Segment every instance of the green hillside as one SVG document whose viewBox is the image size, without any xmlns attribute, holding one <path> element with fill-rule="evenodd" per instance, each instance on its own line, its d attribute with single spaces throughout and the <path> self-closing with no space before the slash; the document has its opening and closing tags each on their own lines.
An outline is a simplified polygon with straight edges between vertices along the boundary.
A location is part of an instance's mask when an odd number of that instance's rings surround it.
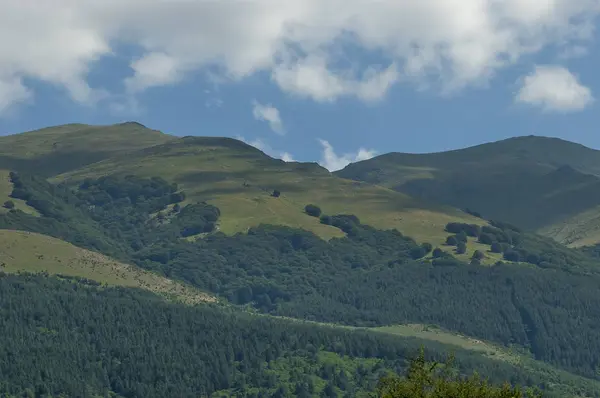
<svg viewBox="0 0 600 398">
<path fill-rule="evenodd" d="M 245 231 L 261 223 L 265 223 L 297 227 L 314 232 L 324 238 L 341 237 L 340 230 L 321 224 L 318 219 L 305 215 L 304 208 L 309 203 L 317 204 L 327 214 L 355 214 L 365 222 L 380 228 L 399 228 L 418 240 L 440 245 L 445 238 L 443 230 L 446 223 L 457 219 L 472 223 L 482 223 L 479 219 L 452 208 L 413 199 L 409 196 L 384 188 L 337 178 L 325 169 L 314 163 L 288 163 L 271 158 L 255 148 L 234 139 L 205 137 L 186 137 L 165 144 L 115 157 L 54 177 L 52 181 L 76 184 L 88 177 L 116 174 L 124 175 L 133 174 L 146 177 L 159 176 L 168 181 L 177 182 L 187 194 L 187 202 L 201 200 L 216 205 L 221 211 L 220 230 L 228 234 Z M 276 198 L 271 195 L 274 190 L 280 190 L 281 196 Z"/>
<path fill-rule="evenodd" d="M 115 155 L 168 142 L 174 137 L 146 128 L 137 122 L 127 122 L 122 124 L 103 126 L 95 126 L 80 124 L 71 124 L 46 128 L 28 132 L 0 137 L 0 169 L 28 171 L 47 176 L 51 176 L 102 160 Z"/>
<path fill-rule="evenodd" d="M 179 282 L 171 280 L 131 265 L 121 263 L 101 254 L 80 248 L 66 242 L 48 236 L 28 232 L 8 230 L 0 230 L 0 270 L 9 273 L 27 272 L 32 273 L 45 273 L 67 277 L 73 277 L 89 279 L 107 285 L 139 288 L 180 300 L 187 303 L 214 302 L 215 298 Z"/>
<path fill-rule="evenodd" d="M 595 242 L 600 236 L 598 232 L 597 208 L 600 203 L 600 152 L 574 143 L 552 138 L 530 136 L 514 138 L 464 149 L 437 153 L 417 154 L 390 153 L 368 160 L 355 163 L 336 173 L 340 177 L 381 185 L 426 200 L 434 200 L 463 209 L 469 209 L 481 213 L 487 218 L 502 220 L 552 237 L 564 243 L 576 245 Z"/>
<path fill-rule="evenodd" d="M 486 256 L 494 244 L 501 245 L 506 262 L 490 266 L 464 262 L 448 254 L 436 254 L 432 246 L 421 245 L 397 230 L 381 230 L 364 223 L 355 216 L 328 214 L 322 220 L 324 227 L 337 229 L 343 237 L 324 240 L 309 231 L 277 225 L 261 225 L 232 236 L 217 231 L 222 211 L 208 203 L 189 203 L 189 195 L 177 185 L 156 177 L 103 177 L 85 180 L 75 191 L 63 186 L 53 186 L 43 179 L 13 172 L 13 196 L 22 198 L 39 212 L 40 217 L 13 210 L 0 216 L 0 228 L 22 229 L 51 235 L 134 264 L 209 292 L 239 308 L 248 308 L 266 314 L 355 326 L 372 327 L 410 323 L 433 324 L 449 330 L 505 346 L 516 344 L 531 352 L 534 357 L 566 371 L 590 378 L 596 377 L 596 365 L 589 353 L 599 349 L 593 337 L 600 321 L 597 287 L 600 282 L 599 268 L 591 258 L 550 241 L 497 224 L 480 228 L 476 225 L 457 223 L 445 226 L 444 236 L 462 233 L 458 229 L 478 230 L 479 245 L 487 247 Z M 556 292 L 560 292 L 561 302 L 555 302 Z M 454 246 L 446 246 L 448 252 L 454 251 Z M 553 348 L 565 343 L 561 351 Z"/>
<path fill-rule="evenodd" d="M 396 168 L 395 183 L 357 181 L 336 176 L 316 164 L 283 162 L 237 140 L 213 137 L 169 137 L 132 123 L 112 127 L 112 143 L 99 144 L 103 126 L 83 134 L 76 125 L 57 128 L 63 136 L 79 137 L 62 154 L 83 152 L 97 141 L 100 155 L 52 166 L 43 173 L 36 172 L 48 158 L 38 132 L 21 135 L 21 148 L 43 148 L 14 152 L 22 160 L 5 165 L 0 184 L 0 199 L 14 203 L 0 211 L 0 252 L 6 274 L 0 273 L 0 300 L 22 306 L 27 319 L 21 322 L 13 304 L 0 316 L 16 320 L 1 332 L 13 340 L 24 336 L 41 344 L 32 350 L 19 343 L 13 354 L 30 361 L 43 349 L 49 361 L 29 372 L 14 373 L 36 394 L 60 394 L 60 384 L 77 396 L 208 396 L 355 396 L 373 390 L 384 370 L 402 371 L 409 350 L 424 342 L 438 353 L 452 346 L 461 352 L 462 370 L 479 368 L 485 375 L 543 388 L 560 396 L 600 396 L 598 365 L 600 314 L 600 270 L 592 252 L 572 250 L 551 239 L 500 221 L 489 221 L 433 200 L 446 197 L 487 199 L 491 208 L 510 211 L 504 202 L 516 198 L 495 189 L 520 192 L 522 205 L 532 207 L 521 219 L 532 223 L 549 211 L 560 221 L 571 214 L 562 210 L 568 203 L 575 212 L 593 204 L 597 177 L 552 160 L 552 152 L 533 150 L 520 158 L 509 150 L 485 157 L 489 149 L 467 150 L 468 156 L 435 154 L 427 165 L 411 160 Z M 128 286 L 173 295 L 194 302 L 216 300 L 221 304 L 174 308 L 149 293 L 129 291 Z M 64 339 L 71 332 L 81 359 L 97 365 L 74 372 L 70 367 L 74 359 Z M 142 144 L 118 147 L 127 129 L 147 136 Z M 470 191 L 471 186 L 451 185 L 457 175 L 470 176 L 484 192 Z M 0 393 L 19 395 L 30 393 L 19 386 L 0 383 Z M 43 367 L 60 361 L 62 370 L 49 374 Z M 18 271 L 43 272 L 39 276 L 9 275 Z M 116 348 L 116 341 L 127 341 L 123 352 Z M 95 287 L 94 280 L 118 288 Z M 536 202 L 541 192 L 547 200 L 543 206 Z M 40 291 L 39 297 L 27 297 L 28 290 Z M 495 219 L 477 206 L 467 206 Z M 56 351 L 46 348 L 54 340 Z M 264 348 L 275 342 L 275 350 Z"/>
</svg>

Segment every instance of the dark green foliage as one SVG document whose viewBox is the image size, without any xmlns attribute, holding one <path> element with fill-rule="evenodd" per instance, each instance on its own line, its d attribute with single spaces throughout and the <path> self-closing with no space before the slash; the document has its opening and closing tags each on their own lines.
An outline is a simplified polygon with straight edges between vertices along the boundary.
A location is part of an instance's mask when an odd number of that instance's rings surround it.
<svg viewBox="0 0 600 398">
<path fill-rule="evenodd" d="M 327 215 L 322 215 L 320 218 L 320 222 L 323 224 L 327 225 L 331 225 L 331 216 Z"/>
<path fill-rule="evenodd" d="M 463 233 L 468 236 L 475 237 L 479 236 L 481 230 L 480 226 L 473 224 L 459 223 L 455 222 L 451 222 L 446 225 L 446 231 L 455 234 L 459 234 Z"/>
<path fill-rule="evenodd" d="M 405 368 L 403 359 L 412 356 L 421 342 L 388 335 L 338 329 L 250 315 L 207 306 L 189 307 L 168 303 L 150 294 L 128 289 L 99 288 L 51 278 L 24 275 L 0 277 L 0 306 L 3 320 L 0 324 L 0 375 L 0 396 L 25 396 L 27 391 L 36 392 L 35 396 L 66 396 L 89 397 L 114 393 L 122 397 L 189 397 L 206 396 L 217 391 L 230 391 L 235 396 L 242 396 L 252 389 L 273 393 L 279 388 L 293 392 L 293 383 L 302 383 L 308 392 L 316 388 L 308 379 L 318 376 L 318 369 L 327 369 L 334 392 L 342 387 L 364 392 L 373 388 L 378 375 L 387 369 L 402 372 Z M 477 369 L 497 381 L 506 380 L 537 384 L 543 380 L 523 375 L 521 370 L 506 363 L 489 360 L 470 352 L 458 351 L 457 362 L 465 372 Z M 379 367 L 365 363 L 353 374 L 347 374 L 338 366 L 315 356 L 313 347 L 357 358 L 380 358 Z M 291 380 L 278 379 L 269 366 L 279 367 L 286 364 Z M 430 343 L 428 353 L 433 359 L 442 360 L 443 345 Z"/>
<path fill-rule="evenodd" d="M 204 203 L 190 204 L 182 208 L 177 202 L 186 196 L 181 192 L 177 192 L 177 185 L 169 183 L 159 178 L 141 178 L 133 176 L 120 177 L 112 176 L 95 179 L 86 179 L 75 193 L 65 186 L 55 186 L 36 176 L 19 174 L 12 172 L 11 177 L 14 187 L 12 196 L 26 200 L 27 204 L 38 210 L 44 217 L 34 217 L 21 212 L 15 212 L 0 216 L 0 228 L 13 228 L 42 233 L 63 239 L 82 247 L 102 252 L 120 259 L 130 259 L 133 253 L 156 242 L 171 240 L 200 233 L 213 231 L 220 214 L 216 207 Z M 172 216 L 158 216 L 154 221 L 150 214 L 164 209 L 169 205 L 174 203 L 181 209 Z"/>
<path fill-rule="evenodd" d="M 320 217 L 322 212 L 320 208 L 318 206 L 311 204 L 309 204 L 305 206 L 305 213 L 313 217 Z"/>
<path fill-rule="evenodd" d="M 457 255 L 458 254 L 464 254 L 466 251 L 467 247 L 466 243 L 461 241 L 462 242 L 458 242 L 456 250 Z"/>
<path fill-rule="evenodd" d="M 450 232 L 454 234 L 464 234 L 468 236 L 477 237 L 481 232 L 481 226 L 474 224 L 469 224 L 454 222 L 446 224 L 446 231 Z"/>
<path fill-rule="evenodd" d="M 459 242 L 456 235 L 452 235 L 448 236 L 445 243 L 447 244 L 445 245 L 456 246 Z"/>
<path fill-rule="evenodd" d="M 431 244 L 426 242 L 424 243 L 422 243 L 421 246 L 425 251 L 427 254 L 431 252 L 433 248 Z"/>
<path fill-rule="evenodd" d="M 541 392 L 530 389 L 523 390 L 519 387 L 512 387 L 506 382 L 501 386 L 492 386 L 477 373 L 469 377 L 457 376 L 452 372 L 454 366 L 452 357 L 443 364 L 436 362 L 431 363 L 425 360 L 425 356 L 422 351 L 419 356 L 412 360 L 404 378 L 394 375 L 387 375 L 380 380 L 377 387 L 377 396 L 383 398 L 542 398 Z"/>
<path fill-rule="evenodd" d="M 494 239 L 493 235 L 486 233 L 482 233 L 479 235 L 478 242 L 480 243 L 490 245 L 494 243 L 495 242 Z"/>
<path fill-rule="evenodd" d="M 157 269 L 242 304 L 249 303 L 259 310 L 281 315 L 331 322 L 337 322 L 359 325 L 377 325 L 414 322 L 435 324 L 473 336 L 506 344 L 514 343 L 531 347 L 534 356 L 592 377 L 596 373 L 590 353 L 595 351 L 588 344 L 596 344 L 594 324 L 600 326 L 600 298 L 596 292 L 600 277 L 593 275 L 577 274 L 576 269 L 550 270 L 498 264 L 493 267 L 468 267 L 442 251 L 435 250 L 432 265 L 411 262 L 416 245 L 395 231 L 380 231 L 355 223 L 356 234 L 325 242 L 308 232 L 273 226 L 262 226 L 232 237 L 217 234 L 200 241 L 154 248 L 137 259 L 140 265 Z M 574 312 L 586 318 L 586 322 L 571 317 Z M 193 263 L 202 265 L 198 267 L 188 267 Z M 556 350 L 560 343 L 564 348 Z"/>
<path fill-rule="evenodd" d="M 481 260 L 485 258 L 485 254 L 479 250 L 475 250 L 472 256 L 472 258 L 477 260 Z"/>
<path fill-rule="evenodd" d="M 498 242 L 493 242 L 490 248 L 491 252 L 496 253 L 502 253 L 504 249 L 503 250 L 502 244 L 501 244 Z"/>
<path fill-rule="evenodd" d="M 273 190 L 272 194 L 271 195 L 271 196 L 276 198 L 280 197 L 281 193 L 279 190 Z"/>
<path fill-rule="evenodd" d="M 353 236 L 359 234 L 359 228 L 360 222 L 357 216 L 351 215 L 347 215 L 341 214 L 343 215 L 339 215 L 331 216 L 331 220 L 330 225 L 334 226 L 340 229 L 347 234 Z"/>
<path fill-rule="evenodd" d="M 55 237 L 68 241 L 78 246 L 94 250 L 122 259 L 127 249 L 127 243 L 112 238 L 102 226 L 91 217 L 88 205 L 63 186 L 58 186 L 50 184 L 42 178 L 31 175 L 25 175 L 11 172 L 10 176 L 14 187 L 11 196 L 25 200 L 27 204 L 38 210 L 42 217 L 36 217 L 20 211 L 12 211 L 7 214 L 0 215 L 0 229 L 17 229 L 46 234 Z"/>
<path fill-rule="evenodd" d="M 454 257 L 446 253 L 447 255 L 436 258 L 432 261 L 432 265 L 436 267 L 457 267 L 464 266 L 465 264 Z"/>
<path fill-rule="evenodd" d="M 150 179 L 146 179 L 134 176 L 116 177 L 118 176 L 105 176 L 95 180 L 88 178 L 79 187 L 79 198 L 94 206 L 104 206 L 112 202 L 117 202 L 124 201 L 142 208 L 140 210 L 150 213 L 163 209 L 169 204 L 181 201 L 181 196 L 170 196 L 176 193 L 177 189 L 177 184 L 170 184 L 157 176 Z"/>
<path fill-rule="evenodd" d="M 519 252 L 511 249 L 505 251 L 503 256 L 505 260 L 510 261 L 517 262 L 521 261 L 520 255 Z"/>
<path fill-rule="evenodd" d="M 435 248 L 432 252 L 432 257 L 435 258 L 439 258 L 443 256 L 445 252 L 440 248 Z"/>
<path fill-rule="evenodd" d="M 205 203 L 198 203 L 196 204 L 190 204 L 183 207 L 172 222 L 178 226 L 181 236 L 184 237 L 190 236 L 202 233 L 212 232 L 220 215 L 219 209 Z"/>
<path fill-rule="evenodd" d="M 10 209 L 14 209 L 15 205 L 13 201 L 9 200 L 8 200 L 3 203 L 3 207 L 10 210 Z"/>
<path fill-rule="evenodd" d="M 423 246 L 419 246 L 412 248 L 410 251 L 410 255 L 412 259 L 419 259 L 427 255 L 428 252 L 427 251 Z"/>
</svg>

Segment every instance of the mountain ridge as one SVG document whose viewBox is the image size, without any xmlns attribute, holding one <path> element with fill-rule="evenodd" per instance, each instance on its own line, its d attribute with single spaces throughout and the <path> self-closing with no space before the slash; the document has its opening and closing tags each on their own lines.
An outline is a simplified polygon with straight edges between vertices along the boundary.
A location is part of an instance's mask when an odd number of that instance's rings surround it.
<svg viewBox="0 0 600 398">
<path fill-rule="evenodd" d="M 422 154 L 389 153 L 367 160 L 354 163 L 335 173 L 341 177 L 380 185 L 423 199 L 435 200 L 455 207 L 472 209 L 488 217 L 505 221 L 555 238 L 562 242 L 575 246 L 600 240 L 596 225 L 578 221 L 589 216 L 591 211 L 597 207 L 600 194 L 600 151 L 575 143 L 557 138 L 534 136 L 512 138 L 451 151 Z M 589 239 L 587 234 L 594 234 L 595 238 Z"/>
</svg>

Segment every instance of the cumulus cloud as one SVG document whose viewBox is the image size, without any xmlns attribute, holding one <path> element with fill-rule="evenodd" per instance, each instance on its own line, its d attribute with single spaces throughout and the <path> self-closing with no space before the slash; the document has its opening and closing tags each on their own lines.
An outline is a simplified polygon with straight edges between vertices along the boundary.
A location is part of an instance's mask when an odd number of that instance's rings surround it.
<svg viewBox="0 0 600 398">
<path fill-rule="evenodd" d="M 260 150 L 266 154 L 274 158 L 280 159 L 286 162 L 293 162 L 295 161 L 292 155 L 288 152 L 282 151 L 278 151 L 274 149 L 268 144 L 259 138 L 249 140 L 243 137 L 238 135 L 236 138 L 239 140 Z"/>
<path fill-rule="evenodd" d="M 285 132 L 279 111 L 278 109 L 269 104 L 264 105 L 259 103 L 255 100 L 252 104 L 253 104 L 253 115 L 256 120 L 264 121 L 268 123 L 272 131 L 276 133 L 281 135 L 285 134 Z"/>
<path fill-rule="evenodd" d="M 201 70 L 219 71 L 222 78 L 235 81 L 260 72 L 266 72 L 281 89 L 321 101 L 331 101 L 344 95 L 370 101 L 382 98 L 395 83 L 411 81 L 419 83 L 441 82 L 443 90 L 457 90 L 469 85 L 477 85 L 490 79 L 497 70 L 518 61 L 522 56 L 538 52 L 550 45 L 585 45 L 593 30 L 593 22 L 600 10 L 599 0 L 382 0 L 366 4 L 363 0 L 296 0 L 212 1 L 198 0 L 176 1 L 152 0 L 55 0 L 47 2 L 0 0 L 0 81 L 4 87 L 20 87 L 33 78 L 61 87 L 76 101 L 89 102 L 103 97 L 87 83 L 87 75 L 94 62 L 104 56 L 130 57 L 131 76 L 124 81 L 127 91 L 133 95 L 150 87 L 180 83 L 191 73 Z M 31 90 L 23 86 L 20 96 L 13 97 L 8 89 L 3 91 L 0 103 L 7 104 L 18 100 Z M 365 64 L 364 52 L 381 57 L 380 66 Z M 119 52 L 123 48 L 134 48 L 135 56 Z"/>
<path fill-rule="evenodd" d="M 572 74 L 568 69 L 560 66 L 537 66 L 534 71 L 522 80 L 522 85 L 515 98 L 516 102 L 527 104 L 540 107 L 546 111 L 572 112 L 581 110 L 591 104 L 594 100 L 591 90 L 579 82 L 577 77 Z"/>
<path fill-rule="evenodd" d="M 373 157 L 378 153 L 374 150 L 369 150 L 361 147 L 356 153 L 350 153 L 341 155 L 337 155 L 329 142 L 325 140 L 319 140 L 320 143 L 323 149 L 320 165 L 333 172 L 342 169 L 350 163 L 369 159 Z"/>
</svg>

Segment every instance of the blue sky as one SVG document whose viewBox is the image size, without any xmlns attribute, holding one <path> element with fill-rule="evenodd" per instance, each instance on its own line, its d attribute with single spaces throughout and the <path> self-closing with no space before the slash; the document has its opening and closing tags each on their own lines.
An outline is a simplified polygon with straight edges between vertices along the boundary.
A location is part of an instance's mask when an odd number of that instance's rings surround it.
<svg viewBox="0 0 600 398">
<path fill-rule="evenodd" d="M 534 134 L 560 137 L 600 149 L 600 137 L 596 131 L 600 116 L 595 96 L 600 90 L 600 45 L 596 29 L 600 3 L 596 0 L 433 0 L 408 1 L 310 0 L 279 2 L 267 0 L 213 2 L 204 0 L 192 1 L 130 0 L 101 2 L 56 0 L 50 7 L 31 8 L 24 2 L 0 0 L 4 15 L 0 16 L 0 135 L 67 123 L 109 124 L 132 120 L 174 135 L 206 135 L 238 137 L 283 160 L 318 161 L 333 170 L 348 162 L 391 151 L 426 152 L 458 148 L 513 136 Z"/>
</svg>

